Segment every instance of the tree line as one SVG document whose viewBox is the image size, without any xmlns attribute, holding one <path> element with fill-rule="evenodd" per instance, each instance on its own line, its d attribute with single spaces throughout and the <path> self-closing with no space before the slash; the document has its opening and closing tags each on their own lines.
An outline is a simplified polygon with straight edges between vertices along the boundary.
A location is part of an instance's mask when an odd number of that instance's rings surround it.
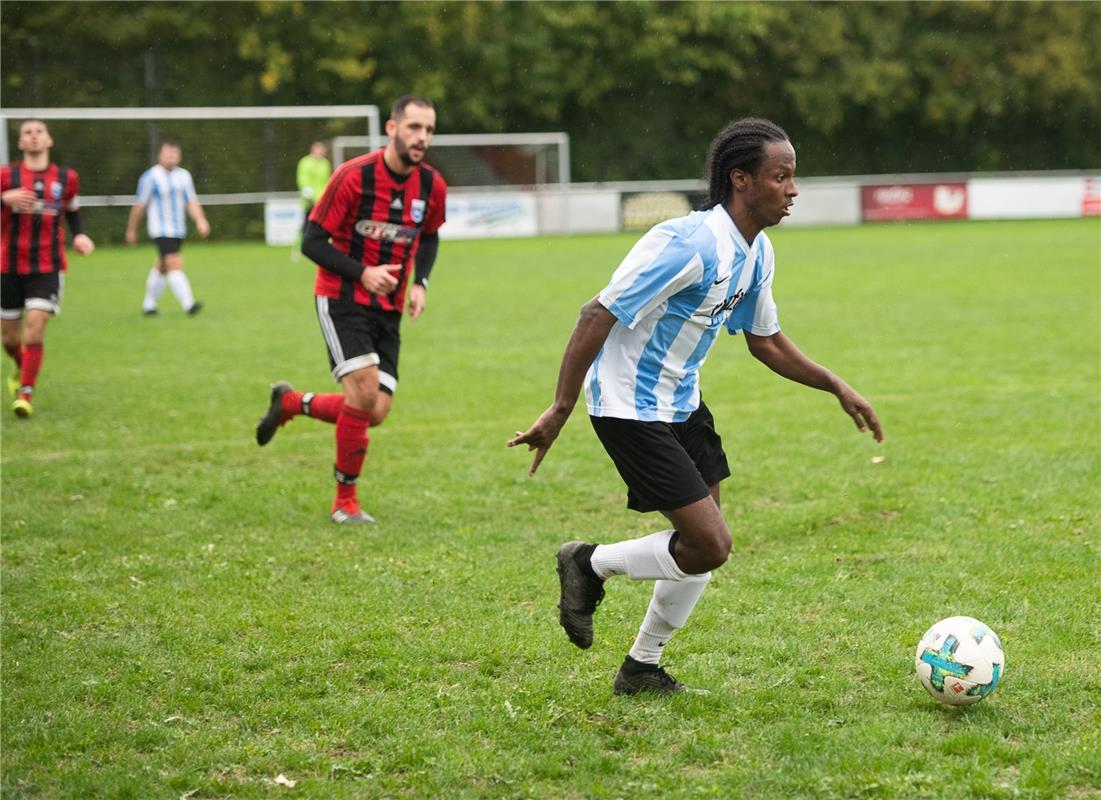
<svg viewBox="0 0 1101 800">
<path fill-rule="evenodd" d="M 438 107 L 440 133 L 566 130 L 571 136 L 573 177 L 579 181 L 699 177 L 708 141 L 728 119 L 747 114 L 768 116 L 786 127 L 798 150 L 801 175 L 899 172 L 1095 168 L 1101 163 L 1101 4 L 1093 2 L 1039 3 L 967 2 L 768 3 L 716 2 L 272 2 L 4 2 L 0 7 L 3 106 L 269 105 L 374 103 L 384 108 L 400 93 L 429 95 Z"/>
</svg>

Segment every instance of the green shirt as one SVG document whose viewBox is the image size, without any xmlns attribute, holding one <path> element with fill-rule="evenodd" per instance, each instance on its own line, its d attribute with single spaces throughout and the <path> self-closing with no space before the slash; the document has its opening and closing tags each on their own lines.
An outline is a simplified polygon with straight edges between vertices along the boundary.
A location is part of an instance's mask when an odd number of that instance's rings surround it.
<svg viewBox="0 0 1101 800">
<path fill-rule="evenodd" d="M 323 157 L 316 158 L 308 154 L 299 159 L 296 174 L 299 193 L 306 205 L 312 205 L 317 202 L 323 192 L 332 171 L 329 160 Z"/>
</svg>

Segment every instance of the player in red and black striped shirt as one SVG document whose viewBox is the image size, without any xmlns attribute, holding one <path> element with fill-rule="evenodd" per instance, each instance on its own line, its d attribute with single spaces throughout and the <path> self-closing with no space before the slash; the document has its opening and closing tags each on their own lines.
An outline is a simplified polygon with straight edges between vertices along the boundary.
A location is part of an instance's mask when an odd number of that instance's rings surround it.
<svg viewBox="0 0 1101 800">
<path fill-rule="evenodd" d="M 401 316 L 406 306 L 413 321 L 424 311 L 428 279 L 438 251 L 438 230 L 445 220 L 446 185 L 441 175 L 422 162 L 435 130 L 436 114 L 430 100 L 406 95 L 395 102 L 385 128 L 390 139 L 386 147 L 344 163 L 337 169 L 310 215 L 301 251 L 318 264 L 315 292 L 316 310 L 328 350 L 333 377 L 342 385 L 343 393 L 327 394 L 303 393 L 282 382 L 273 385 L 269 410 L 257 426 L 257 442 L 264 446 L 282 424 L 300 413 L 335 424 L 336 454 L 336 495 L 330 517 L 337 523 L 374 522 L 359 506 L 355 487 L 367 450 L 369 427 L 381 424 L 389 412 L 397 382 Z"/>
<path fill-rule="evenodd" d="M 0 332 L 5 350 L 15 361 L 17 374 L 8 379 L 8 387 L 13 396 L 12 410 L 20 417 L 29 417 L 33 410 L 31 400 L 43 356 L 44 331 L 50 315 L 58 313 L 62 276 L 67 267 L 63 231 L 59 220 L 64 213 L 73 238 L 73 248 L 83 255 L 93 251 L 94 243 L 82 230 L 79 214 L 79 179 L 76 171 L 50 162 L 50 152 L 53 142 L 45 123 L 38 119 L 27 119 L 20 124 L 18 146 L 24 157 L 21 162 L 0 167 L 0 241 Z"/>
</svg>

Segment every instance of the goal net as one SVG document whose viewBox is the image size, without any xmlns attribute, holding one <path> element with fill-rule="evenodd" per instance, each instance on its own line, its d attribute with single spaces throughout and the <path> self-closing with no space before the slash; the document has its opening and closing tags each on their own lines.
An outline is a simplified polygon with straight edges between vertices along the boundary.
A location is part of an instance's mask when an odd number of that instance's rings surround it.
<svg viewBox="0 0 1101 800">
<path fill-rule="evenodd" d="M 570 182 L 569 136 L 563 132 L 541 133 L 477 134 L 440 134 L 433 137 L 426 161 L 441 173 L 449 185 L 447 222 L 440 234 L 446 238 L 467 238 L 501 236 L 522 236 L 553 232 L 567 232 Z M 366 153 L 372 145 L 366 136 L 350 136 L 333 139 L 334 164 Z"/>
<path fill-rule="evenodd" d="M 462 189 L 505 187 L 544 187 L 554 184 L 566 185 L 570 182 L 569 165 L 569 139 L 567 134 L 560 132 L 544 133 L 482 134 L 441 134 L 433 137 L 427 161 L 441 172 L 450 187 Z M 373 146 L 367 136 L 344 136 L 333 139 L 333 159 L 336 164 L 367 152 Z"/>
<path fill-rule="evenodd" d="M 296 165 L 315 140 L 329 142 L 354 134 L 378 146 L 382 143 L 379 110 L 375 105 L 354 106 L 119 108 L 0 109 L 0 152 L 5 164 L 20 157 L 17 145 L 19 122 L 32 116 L 46 121 L 54 141 L 51 160 L 73 168 L 80 174 L 82 206 L 85 210 L 85 227 L 99 243 L 122 240 L 128 208 L 132 205 L 140 173 L 155 163 L 160 142 L 167 139 L 180 143 L 183 155 L 181 165 L 192 173 L 197 191 L 211 223 L 213 237 L 231 239 L 264 237 L 265 206 L 274 202 L 292 210 L 297 199 Z"/>
</svg>

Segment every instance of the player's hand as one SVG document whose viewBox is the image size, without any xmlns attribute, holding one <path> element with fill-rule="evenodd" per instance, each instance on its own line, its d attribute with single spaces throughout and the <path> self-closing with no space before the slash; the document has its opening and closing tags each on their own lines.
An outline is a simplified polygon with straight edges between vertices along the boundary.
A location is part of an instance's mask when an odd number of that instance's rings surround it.
<svg viewBox="0 0 1101 800">
<path fill-rule="evenodd" d="M 516 432 L 515 436 L 505 444 L 510 448 L 522 444 L 527 444 L 529 452 L 535 450 L 536 454 L 528 473 L 530 478 L 534 475 L 549 449 L 557 437 L 568 416 L 552 406 L 544 412 L 526 432 Z"/>
<path fill-rule="evenodd" d="M 125 235 L 125 240 L 127 244 L 133 245 L 137 244 L 138 238 L 136 229 L 127 228 Z"/>
<path fill-rule="evenodd" d="M 72 244 L 75 251 L 83 255 L 87 255 L 94 251 L 95 247 L 94 242 L 85 234 L 81 233 L 74 236 Z"/>
<path fill-rule="evenodd" d="M 409 287 L 409 298 L 408 303 L 409 313 L 411 321 L 415 321 L 421 314 L 425 308 L 426 300 L 426 291 L 424 286 L 415 283 Z"/>
<path fill-rule="evenodd" d="M 195 222 L 197 231 L 202 238 L 208 238 L 210 231 L 210 226 L 208 222 L 205 218 L 201 218 Z"/>
<path fill-rule="evenodd" d="M 860 432 L 871 430 L 876 441 L 883 442 L 883 434 L 880 424 L 872 407 L 862 396 L 846 384 L 842 385 L 835 394 L 843 409 L 853 420 Z"/>
<path fill-rule="evenodd" d="M 0 198 L 4 204 L 22 212 L 32 211 L 35 203 L 36 197 L 34 192 L 25 188 L 15 188 L 3 192 Z"/>
<path fill-rule="evenodd" d="M 361 275 L 360 281 L 367 290 L 376 294 L 387 294 L 393 291 L 398 283 L 398 275 L 402 268 L 402 264 L 390 264 L 373 267 L 366 267 Z"/>
</svg>

